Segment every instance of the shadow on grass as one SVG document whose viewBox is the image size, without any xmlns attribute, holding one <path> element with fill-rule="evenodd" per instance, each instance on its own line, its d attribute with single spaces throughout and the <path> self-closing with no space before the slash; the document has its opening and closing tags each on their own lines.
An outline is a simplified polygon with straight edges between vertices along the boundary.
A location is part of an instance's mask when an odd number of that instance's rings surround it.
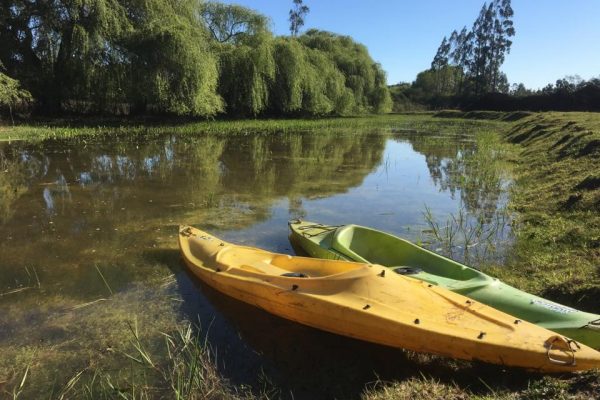
<svg viewBox="0 0 600 400">
<path fill-rule="evenodd" d="M 600 301 L 600 287 L 595 286 L 587 287 L 580 287 L 575 290 L 572 287 L 572 283 L 568 282 L 562 285 L 553 286 L 544 290 L 541 294 L 542 297 L 550 299 L 556 302 L 576 308 L 583 311 L 594 313 L 598 312 Z"/>
</svg>

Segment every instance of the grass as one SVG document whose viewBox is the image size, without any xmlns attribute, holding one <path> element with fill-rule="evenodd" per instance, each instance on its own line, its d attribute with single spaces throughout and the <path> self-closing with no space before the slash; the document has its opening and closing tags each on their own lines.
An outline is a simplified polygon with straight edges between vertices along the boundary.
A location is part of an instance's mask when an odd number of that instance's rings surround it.
<svg viewBox="0 0 600 400">
<path fill-rule="evenodd" d="M 466 121 L 462 118 L 434 119 L 429 114 L 390 114 L 388 115 L 355 117 L 351 118 L 292 119 L 241 120 L 188 122 L 176 123 L 169 121 L 163 124 L 157 123 L 151 125 L 140 124 L 135 121 L 124 123 L 112 123 L 104 125 L 91 122 L 84 124 L 71 121 L 59 121 L 47 123 L 42 123 L 33 121 L 15 126 L 7 126 L 0 128 L 0 140 L 24 140 L 33 141 L 49 139 L 70 139 L 77 138 L 83 142 L 100 137 L 120 137 L 124 139 L 129 139 L 141 135 L 145 137 L 166 134 L 206 134 L 221 135 L 248 134 L 258 132 L 272 134 L 281 134 L 289 132 L 324 130 L 358 130 L 382 128 L 394 128 L 396 123 L 404 129 L 437 130 L 441 127 L 446 130 L 461 132 L 465 126 L 488 126 L 497 122 L 489 121 Z"/>
<path fill-rule="evenodd" d="M 423 231 L 426 238 L 424 242 L 439 253 L 453 259 L 478 268 L 489 264 L 498 259 L 508 240 L 504 237 L 510 223 L 510 213 L 504 208 L 495 211 L 491 217 L 485 218 L 481 215 L 474 215 L 468 212 L 464 207 L 460 209 L 457 214 L 453 214 L 441 225 L 426 205 L 423 216 L 429 228 Z"/>
<path fill-rule="evenodd" d="M 461 399 L 469 399 L 470 393 L 466 392 L 455 384 L 445 384 L 432 378 L 422 376 L 419 378 L 411 378 L 401 382 L 388 382 L 378 381 L 366 389 L 363 395 L 363 400 L 432 400 Z"/>
<path fill-rule="evenodd" d="M 120 371 L 106 371 L 99 369 L 83 369 L 72 376 L 63 386 L 57 388 L 48 396 L 53 399 L 75 398 L 80 399 L 140 399 L 161 398 L 194 400 L 199 399 L 251 399 L 256 397 L 250 393 L 241 392 L 221 377 L 217 370 L 213 353 L 207 343 L 201 339 L 198 331 L 190 324 L 182 325 L 172 333 L 162 333 L 165 357 L 158 357 L 150 350 L 139 332 L 136 319 L 130 323 L 129 352 L 121 351 L 115 357 L 122 357 L 122 365 L 133 364 L 128 368 L 124 368 Z M 22 391 L 24 384 L 25 376 L 18 389 Z"/>
<path fill-rule="evenodd" d="M 521 150 L 515 170 L 516 182 L 512 191 L 510 207 L 517 212 L 516 241 L 513 258 L 507 267 L 493 270 L 502 278 L 524 289 L 581 309 L 598 312 L 600 308 L 600 276 L 598 268 L 600 264 L 600 165 L 600 114 L 588 113 L 546 113 L 534 115 L 516 123 L 507 130 L 506 139 L 519 145 Z"/>
</svg>

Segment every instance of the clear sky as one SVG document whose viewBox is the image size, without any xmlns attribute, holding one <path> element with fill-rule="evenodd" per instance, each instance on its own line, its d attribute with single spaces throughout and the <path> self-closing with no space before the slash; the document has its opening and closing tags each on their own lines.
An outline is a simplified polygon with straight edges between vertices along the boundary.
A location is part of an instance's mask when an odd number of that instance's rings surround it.
<svg viewBox="0 0 600 400">
<path fill-rule="evenodd" d="M 355 40 L 366 45 L 374 59 L 381 63 L 388 76 L 388 84 L 414 80 L 418 72 L 427 69 L 444 35 L 448 35 L 455 29 L 459 30 L 465 25 L 470 29 L 485 0 L 477 0 L 303 0 L 311 8 L 303 30 L 315 28 L 352 36 Z M 523 83 L 529 88 L 540 88 L 565 76 L 579 74 L 584 80 L 600 76 L 600 0 L 513 0 L 512 5 L 515 12 L 514 21 L 516 32 L 511 50 L 502 68 L 511 83 Z M 273 31 L 278 35 L 289 34 L 288 14 L 293 0 L 226 0 L 225 2 L 239 4 L 253 9 L 271 18 Z"/>
</svg>

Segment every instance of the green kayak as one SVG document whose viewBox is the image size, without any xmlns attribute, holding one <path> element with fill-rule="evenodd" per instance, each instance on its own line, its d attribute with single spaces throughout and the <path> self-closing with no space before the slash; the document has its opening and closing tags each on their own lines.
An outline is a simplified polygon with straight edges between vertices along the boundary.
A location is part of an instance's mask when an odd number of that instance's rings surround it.
<svg viewBox="0 0 600 400">
<path fill-rule="evenodd" d="M 294 220 L 289 222 L 292 244 L 300 247 L 312 257 L 353 261 L 384 265 L 399 273 L 437 285 L 469 297 L 519 318 L 539 325 L 585 344 L 600 350 L 600 315 L 580 311 L 519 290 L 481 272 L 420 247 L 410 242 L 387 233 L 365 227 L 355 225 L 331 226 L 305 221 Z"/>
</svg>

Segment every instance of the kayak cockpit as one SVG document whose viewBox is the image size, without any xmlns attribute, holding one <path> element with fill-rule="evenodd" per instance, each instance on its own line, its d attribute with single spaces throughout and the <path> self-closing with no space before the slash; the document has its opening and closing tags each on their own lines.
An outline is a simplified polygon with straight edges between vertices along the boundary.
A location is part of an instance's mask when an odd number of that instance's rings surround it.
<svg viewBox="0 0 600 400">
<path fill-rule="evenodd" d="M 389 266 L 398 266 L 423 269 L 423 278 L 430 274 L 437 282 L 441 278 L 453 281 L 481 280 L 485 276 L 478 271 L 415 245 L 410 242 L 392 235 L 370 228 L 354 225 L 348 225 L 338 228 L 333 236 L 331 245 L 334 250 L 354 260 Z M 415 276 L 415 278 L 422 279 L 421 277 Z"/>
<path fill-rule="evenodd" d="M 301 278 L 322 278 L 348 274 L 354 271 L 359 271 L 364 270 L 365 265 L 356 263 L 351 263 L 300 257 L 292 257 L 288 255 L 274 255 L 252 249 L 240 247 L 231 247 L 227 246 L 218 252 L 216 260 L 219 265 L 227 266 L 226 271 L 237 274 L 245 274 L 243 273 L 267 275 L 274 277 Z"/>
</svg>

